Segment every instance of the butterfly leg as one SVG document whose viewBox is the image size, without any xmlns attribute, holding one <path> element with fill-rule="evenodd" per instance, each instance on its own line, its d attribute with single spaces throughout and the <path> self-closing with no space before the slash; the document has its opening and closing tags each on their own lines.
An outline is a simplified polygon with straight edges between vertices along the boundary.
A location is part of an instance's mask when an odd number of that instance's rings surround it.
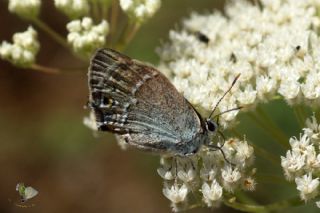
<svg viewBox="0 0 320 213">
<path fill-rule="evenodd" d="M 227 159 L 225 154 L 222 148 L 222 146 L 218 146 L 211 144 L 210 145 L 209 143 L 208 148 L 213 151 L 217 151 L 219 150 L 223 156 L 224 160 L 228 163 L 233 166 L 234 166 L 236 165 L 232 163 Z"/>
</svg>

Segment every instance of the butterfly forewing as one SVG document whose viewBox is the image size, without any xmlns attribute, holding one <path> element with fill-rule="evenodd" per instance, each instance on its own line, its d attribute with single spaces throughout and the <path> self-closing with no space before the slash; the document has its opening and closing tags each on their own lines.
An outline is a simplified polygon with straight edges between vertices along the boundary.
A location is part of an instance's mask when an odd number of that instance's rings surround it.
<svg viewBox="0 0 320 213">
<path fill-rule="evenodd" d="M 154 68 L 132 59 L 122 54 L 110 49 L 99 49 L 91 60 L 89 71 L 89 84 L 90 94 L 89 101 L 94 111 L 99 130 L 115 132 L 125 139 L 126 142 L 139 148 L 162 152 L 170 151 L 170 147 L 177 143 L 185 143 L 192 140 L 195 135 L 203 130 L 203 122 L 197 113 L 187 101 L 175 88 L 166 77 Z"/>
</svg>

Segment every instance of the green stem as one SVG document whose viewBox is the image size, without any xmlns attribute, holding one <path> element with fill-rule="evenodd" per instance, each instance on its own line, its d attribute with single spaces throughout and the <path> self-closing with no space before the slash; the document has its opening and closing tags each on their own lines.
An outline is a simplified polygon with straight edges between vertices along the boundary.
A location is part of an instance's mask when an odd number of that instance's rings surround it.
<svg viewBox="0 0 320 213">
<path fill-rule="evenodd" d="M 109 38 L 108 38 L 109 40 L 109 45 L 113 46 L 113 42 L 112 42 L 115 36 L 115 31 L 118 19 L 118 16 L 119 8 L 117 0 L 113 0 L 111 11 L 110 29 Z"/>
<path fill-rule="evenodd" d="M 140 23 L 129 23 L 129 24 L 126 28 L 125 32 L 123 34 L 120 38 L 120 39 L 118 43 L 116 46 L 117 47 L 116 49 L 120 51 L 123 51 L 133 38 L 135 34 L 136 34 L 140 27 L 141 26 Z"/>
<path fill-rule="evenodd" d="M 318 124 L 320 121 L 320 110 L 316 110 L 314 114 L 315 114 L 316 120 L 317 118 Z"/>
<path fill-rule="evenodd" d="M 241 191 L 237 191 L 235 194 L 237 199 L 243 203 L 251 204 L 255 205 L 259 205 L 258 204 L 255 200 L 248 196 L 245 192 Z"/>
<path fill-rule="evenodd" d="M 99 6 L 101 6 L 102 18 L 106 20 L 108 20 L 108 12 L 111 2 L 112 4 L 114 0 L 107 0 L 103 1 L 100 1 L 101 5 Z M 117 1 L 114 2 L 117 3 Z"/>
<path fill-rule="evenodd" d="M 250 112 L 252 113 L 248 113 L 249 117 L 254 121 L 268 133 L 268 135 L 272 136 L 275 140 L 276 141 L 286 149 L 290 148 L 289 147 L 288 139 L 287 136 L 282 133 L 276 125 L 272 122 L 270 122 L 270 119 L 264 119 L 263 121 L 257 116 L 254 113 Z"/>
<path fill-rule="evenodd" d="M 298 206 L 304 204 L 300 199 L 299 197 L 295 197 L 290 199 L 281 201 L 266 205 L 256 205 L 240 203 L 235 201 L 229 200 L 224 200 L 224 204 L 230 207 L 241 211 L 248 212 L 266 212 L 279 211 L 285 208 L 287 208 L 291 206 Z"/>
<path fill-rule="evenodd" d="M 277 202 L 270 204 L 269 204 L 265 206 L 267 210 L 271 211 L 280 210 L 285 208 L 297 206 L 298 206 L 306 204 L 302 201 L 301 201 L 300 197 L 297 196 L 289 199 Z"/>
<path fill-rule="evenodd" d="M 50 27 L 44 22 L 41 20 L 37 18 L 33 18 L 35 19 L 32 19 L 32 22 L 38 27 L 49 35 L 58 43 L 62 46 L 70 50 L 69 46 L 65 39 L 59 34 Z"/>
<path fill-rule="evenodd" d="M 306 117 L 304 111 L 303 113 L 303 109 L 301 105 L 295 105 L 294 107 L 293 105 L 293 110 L 296 117 L 301 128 L 303 128 L 305 125 L 305 119 Z"/>
<path fill-rule="evenodd" d="M 92 2 L 91 0 L 91 5 L 92 10 L 91 12 L 92 16 L 96 22 L 97 21 L 98 21 L 100 17 L 99 8 L 99 6 L 97 0 L 93 0 Z"/>
<path fill-rule="evenodd" d="M 224 200 L 224 203 L 225 205 L 234 209 L 246 212 L 268 212 L 265 208 L 264 206 L 259 205 L 247 204 L 241 203 L 234 201 L 228 200 Z"/>
</svg>

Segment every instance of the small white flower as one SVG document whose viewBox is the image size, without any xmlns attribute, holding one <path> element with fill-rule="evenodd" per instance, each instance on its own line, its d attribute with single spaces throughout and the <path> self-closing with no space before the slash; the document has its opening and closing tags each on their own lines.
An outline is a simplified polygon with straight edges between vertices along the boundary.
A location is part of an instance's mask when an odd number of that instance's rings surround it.
<svg viewBox="0 0 320 213">
<path fill-rule="evenodd" d="M 177 204 L 175 203 L 180 203 L 185 201 L 188 193 L 188 189 L 186 185 L 184 184 L 180 185 L 176 183 L 172 184 L 174 185 L 169 186 L 169 184 L 165 184 L 163 191 L 163 193 L 171 202 Z"/>
<path fill-rule="evenodd" d="M 41 5 L 41 1 L 39 0 L 9 0 L 9 4 L 8 7 L 9 11 L 18 15 L 24 18 L 34 18 L 39 14 L 39 10 Z"/>
<path fill-rule="evenodd" d="M 68 16 L 73 19 L 76 18 L 86 15 L 89 11 L 89 4 L 87 0 L 54 0 L 54 3 L 57 8 Z"/>
<path fill-rule="evenodd" d="M 304 155 L 306 155 L 306 159 L 305 168 L 306 172 L 315 172 L 319 171 L 320 167 L 320 154 L 317 155 L 315 148 L 315 147 L 312 146 L 312 149 L 309 149 L 307 153 Z"/>
<path fill-rule="evenodd" d="M 301 135 L 300 136 L 300 140 L 299 140 L 295 137 L 291 137 L 289 140 L 289 142 L 293 151 L 298 153 L 305 154 L 309 151 L 307 150 L 313 149 L 313 145 L 309 143 L 311 142 L 310 141 L 309 137 L 305 134 Z"/>
<path fill-rule="evenodd" d="M 1 45 L 0 46 L 0 56 L 1 58 L 9 61 L 14 64 L 18 66 L 27 67 L 34 63 L 35 62 L 36 54 L 38 53 L 40 45 L 37 39 L 37 33 L 30 25 L 27 30 L 24 32 L 19 33 L 15 33 L 13 36 L 13 44 L 3 41 Z"/>
<path fill-rule="evenodd" d="M 197 168 L 197 163 L 196 158 L 188 157 L 184 158 L 178 158 L 177 161 L 178 166 L 177 169 L 177 177 L 185 183 L 189 183 L 195 179 L 197 172 L 196 174 Z"/>
<path fill-rule="evenodd" d="M 316 204 L 317 207 L 320 208 L 320 201 L 317 201 Z"/>
<path fill-rule="evenodd" d="M 267 100 L 267 98 L 272 97 L 274 94 L 276 87 L 276 82 L 274 79 L 267 76 L 260 75 L 262 76 L 258 76 L 256 80 L 256 84 L 257 96 L 263 101 Z"/>
<path fill-rule="evenodd" d="M 246 177 L 248 178 L 244 178 L 244 180 L 242 182 L 242 187 L 246 190 L 250 191 L 254 191 L 256 186 L 256 181 L 251 177 Z"/>
<path fill-rule="evenodd" d="M 217 168 L 213 167 L 214 168 L 208 168 L 204 167 L 206 168 L 201 168 L 200 173 L 201 180 L 202 179 L 206 181 L 210 181 L 214 180 L 214 179 L 217 174 Z"/>
<path fill-rule="evenodd" d="M 306 79 L 304 85 L 303 83 L 301 88 L 303 93 L 306 98 L 313 100 L 319 98 L 320 94 L 320 73 L 317 71 L 311 71 L 306 77 Z"/>
<path fill-rule="evenodd" d="M 225 142 L 223 149 L 227 158 L 232 162 L 238 166 L 243 168 L 251 164 L 254 157 L 253 154 L 253 147 L 249 145 L 248 144 L 246 140 L 242 141 L 239 141 L 241 140 L 235 138 L 231 138 Z"/>
<path fill-rule="evenodd" d="M 307 201 L 313 198 L 318 195 L 319 178 L 312 179 L 312 176 L 310 172 L 309 174 L 303 175 L 305 176 L 295 178 L 295 181 L 297 185 L 297 188 L 300 192 L 300 196 L 302 200 Z"/>
<path fill-rule="evenodd" d="M 200 153 L 200 155 L 202 158 L 203 163 L 203 167 L 200 170 L 200 177 L 205 181 L 213 181 L 218 173 L 220 172 L 218 169 L 220 166 L 224 164 L 224 160 L 222 155 L 220 153 L 213 151 L 204 151 Z"/>
<path fill-rule="evenodd" d="M 223 189 L 216 180 L 213 180 L 211 184 L 209 184 L 206 182 L 203 183 L 202 186 L 201 190 L 203 195 L 204 202 L 210 207 L 212 206 L 213 202 L 219 201 L 222 197 L 223 191 Z"/>
<path fill-rule="evenodd" d="M 120 5 L 123 11 L 124 11 L 130 16 L 140 22 L 145 20 L 153 16 L 158 9 L 159 9 L 161 4 L 161 0 L 120 0 Z"/>
<path fill-rule="evenodd" d="M 239 92 L 235 95 L 237 95 L 237 98 L 241 106 L 245 106 L 250 105 L 254 103 L 255 103 L 256 98 L 257 94 L 257 91 L 253 89 L 252 85 L 247 85 L 244 91 Z"/>
<path fill-rule="evenodd" d="M 298 95 L 300 91 L 300 84 L 296 79 L 289 77 L 291 76 L 287 76 L 283 79 L 282 80 L 280 84 L 280 87 L 278 91 L 287 101 L 291 101 L 292 99 L 297 98 Z"/>
<path fill-rule="evenodd" d="M 253 153 L 254 153 L 253 147 L 249 145 L 248 145 L 247 141 L 244 140 L 237 143 L 237 147 L 236 149 L 237 151 L 235 156 L 233 162 L 236 162 L 236 164 L 241 166 L 243 167 L 247 166 L 251 164 L 254 157 Z"/>
<path fill-rule="evenodd" d="M 310 138 L 313 143 L 319 143 L 320 141 L 320 124 L 318 124 L 317 120 L 314 115 L 310 118 L 312 119 L 308 118 L 306 121 L 306 128 L 303 129 L 303 130 L 308 137 Z"/>
<path fill-rule="evenodd" d="M 288 179 L 289 180 L 293 179 L 295 176 L 301 174 L 303 168 L 305 164 L 305 155 L 303 155 L 299 152 L 295 152 L 290 150 L 288 150 L 286 154 L 286 157 L 281 156 L 281 165 L 284 170 L 285 174 Z"/>
<path fill-rule="evenodd" d="M 106 38 L 107 33 L 108 35 L 109 29 L 108 21 L 102 20 L 100 24 L 96 25 L 94 25 L 92 19 L 88 17 L 86 17 L 81 20 L 74 20 L 67 24 L 67 28 L 69 32 L 68 36 L 67 37 L 68 41 L 72 46 L 75 52 L 80 54 L 82 55 L 89 56 L 95 49 L 104 45 Z"/>
<path fill-rule="evenodd" d="M 241 176 L 241 174 L 238 168 L 233 169 L 230 165 L 228 165 L 221 169 L 221 175 L 223 179 L 223 185 L 225 188 L 227 190 L 231 192 L 232 192 L 234 188 L 238 185 L 238 181 L 240 180 Z"/>
<path fill-rule="evenodd" d="M 175 161 L 171 159 L 171 160 L 165 158 L 161 158 L 161 167 L 157 169 L 158 174 L 165 180 L 174 180 L 176 176 L 176 166 L 174 162 Z"/>
</svg>

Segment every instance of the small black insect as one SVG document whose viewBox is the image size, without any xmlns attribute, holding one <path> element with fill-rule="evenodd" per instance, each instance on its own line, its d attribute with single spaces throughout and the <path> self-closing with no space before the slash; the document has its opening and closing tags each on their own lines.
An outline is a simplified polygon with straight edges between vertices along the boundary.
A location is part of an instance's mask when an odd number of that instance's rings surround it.
<svg viewBox="0 0 320 213">
<path fill-rule="evenodd" d="M 208 44 L 210 40 L 206 35 L 199 31 L 196 33 L 197 38 L 202 42 Z"/>
<path fill-rule="evenodd" d="M 237 58 L 235 54 L 233 53 L 231 53 L 230 58 L 231 62 L 236 63 L 237 62 Z"/>
</svg>

